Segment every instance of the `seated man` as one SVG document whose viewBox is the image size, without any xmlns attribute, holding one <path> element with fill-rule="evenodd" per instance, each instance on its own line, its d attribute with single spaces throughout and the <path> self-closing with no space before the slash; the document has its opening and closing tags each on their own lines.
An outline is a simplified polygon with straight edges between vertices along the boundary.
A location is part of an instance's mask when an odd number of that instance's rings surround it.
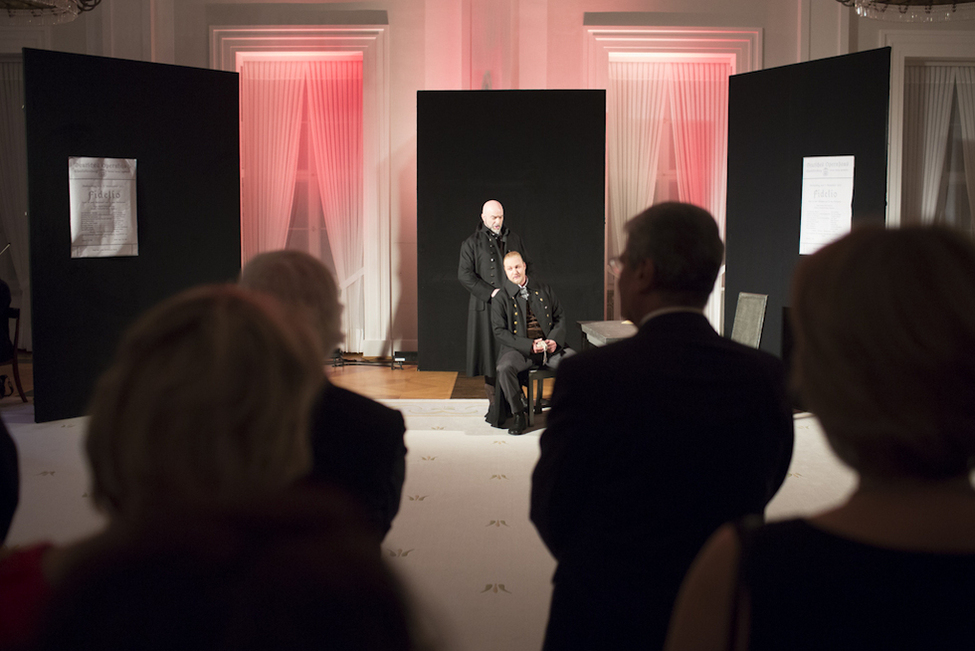
<svg viewBox="0 0 975 651">
<path fill-rule="evenodd" d="M 497 383 L 506 398 L 514 416 L 514 423 L 508 431 L 513 435 L 521 435 L 527 426 L 524 400 L 518 374 L 531 368 L 545 366 L 554 370 L 560 361 L 575 352 L 564 347 L 566 330 L 564 316 L 557 297 L 549 286 L 529 280 L 526 274 L 526 265 L 520 253 L 513 250 L 505 255 L 503 265 L 508 280 L 503 285 L 503 294 L 492 302 L 492 325 L 498 348 Z"/>
</svg>

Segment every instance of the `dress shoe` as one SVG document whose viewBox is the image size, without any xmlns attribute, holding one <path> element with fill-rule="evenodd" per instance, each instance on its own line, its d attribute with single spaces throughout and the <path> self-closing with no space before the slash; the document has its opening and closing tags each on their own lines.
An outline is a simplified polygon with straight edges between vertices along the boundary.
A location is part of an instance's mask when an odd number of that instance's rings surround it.
<svg viewBox="0 0 975 651">
<path fill-rule="evenodd" d="M 526 413 L 523 411 L 514 414 L 514 422 L 507 432 L 511 435 L 522 435 L 527 427 L 527 418 Z"/>
</svg>

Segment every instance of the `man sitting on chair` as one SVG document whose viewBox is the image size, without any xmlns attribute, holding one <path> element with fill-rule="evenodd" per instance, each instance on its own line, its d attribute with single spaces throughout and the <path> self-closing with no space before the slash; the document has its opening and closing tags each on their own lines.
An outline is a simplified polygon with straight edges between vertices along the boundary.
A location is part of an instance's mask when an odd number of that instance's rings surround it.
<svg viewBox="0 0 975 651">
<path fill-rule="evenodd" d="M 492 303 L 492 326 L 498 346 L 497 382 L 514 415 L 514 422 L 508 434 L 521 435 L 527 427 L 526 407 L 518 374 L 531 368 L 546 367 L 554 370 L 560 361 L 575 352 L 564 347 L 566 331 L 563 312 L 557 297 L 549 286 L 529 280 L 526 274 L 526 265 L 520 253 L 513 250 L 505 255 L 503 265 L 508 281 L 503 283 L 502 293 Z"/>
</svg>

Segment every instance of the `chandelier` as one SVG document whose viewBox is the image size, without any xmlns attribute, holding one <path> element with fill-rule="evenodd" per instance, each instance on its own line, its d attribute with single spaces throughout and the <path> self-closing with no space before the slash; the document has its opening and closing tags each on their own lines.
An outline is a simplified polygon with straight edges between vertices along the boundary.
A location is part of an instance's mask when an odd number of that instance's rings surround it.
<svg viewBox="0 0 975 651">
<path fill-rule="evenodd" d="M 836 0 L 847 7 L 854 7 L 858 15 L 863 17 L 882 20 L 905 22 L 937 22 L 951 20 L 967 20 L 975 19 L 975 2 L 971 1 L 943 0 Z"/>
<path fill-rule="evenodd" d="M 50 25 L 68 22 L 74 20 L 80 13 L 92 11 L 102 0 L 0 0 L 0 25 Z"/>
</svg>

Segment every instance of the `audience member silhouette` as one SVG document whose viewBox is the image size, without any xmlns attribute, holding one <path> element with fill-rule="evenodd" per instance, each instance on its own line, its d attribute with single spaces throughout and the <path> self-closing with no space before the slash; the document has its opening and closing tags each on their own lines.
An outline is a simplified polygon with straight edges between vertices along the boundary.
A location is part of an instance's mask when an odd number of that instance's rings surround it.
<svg viewBox="0 0 975 651">
<path fill-rule="evenodd" d="M 800 262 L 791 289 L 795 341 L 794 380 L 805 404 L 817 415 L 833 452 L 860 475 L 857 489 L 843 505 L 820 515 L 754 527 L 744 523 L 723 526 L 701 552 L 683 586 L 670 631 L 668 649 L 957 649 L 975 646 L 975 493 L 968 477 L 975 459 L 975 247 L 969 238 L 941 228 L 916 227 L 897 230 L 859 229 Z"/>
<path fill-rule="evenodd" d="M 0 543 L 4 542 L 9 531 L 12 520 L 19 501 L 19 466 L 16 446 L 4 423 L 0 419 Z"/>
<path fill-rule="evenodd" d="M 102 375 L 95 389 L 85 447 L 92 474 L 92 500 L 109 517 L 108 529 L 84 541 L 55 549 L 48 542 L 17 550 L 0 564 L 0 647 L 11 647 L 29 640 L 53 586 L 75 564 L 103 546 L 113 530 L 146 521 L 158 513 L 180 513 L 185 505 L 254 499 L 281 492 L 306 475 L 312 465 L 307 418 L 322 381 L 321 352 L 316 335 L 302 324 L 291 323 L 274 300 L 227 285 L 193 289 L 168 300 L 141 317 L 123 337 L 111 367 Z"/>
<path fill-rule="evenodd" d="M 402 588 L 372 548 L 374 532 L 357 507 L 323 489 L 304 489 L 263 500 L 161 513 L 133 530 L 120 531 L 101 553 L 73 569 L 53 598 L 38 647 L 42 651 L 212 650 L 261 651 L 268 649 L 366 651 L 410 651 L 422 648 Z"/>
<path fill-rule="evenodd" d="M 558 563 L 544 649 L 581 649 L 658 649 L 663 645 L 674 599 L 686 570 L 705 541 L 723 523 L 750 513 L 760 514 L 785 478 L 792 450 L 793 428 L 782 363 L 773 356 L 719 336 L 702 313 L 722 262 L 723 247 L 715 221 L 705 210 L 688 204 L 666 203 L 651 207 L 627 223 L 628 241 L 620 261 L 619 293 L 623 315 L 640 326 L 634 337 L 565 359 L 558 370 L 547 427 L 540 439 L 541 455 L 533 475 L 531 518 Z"/>
<path fill-rule="evenodd" d="M 380 540 L 386 535 L 399 508 L 405 475 L 405 424 L 400 412 L 351 391 L 333 385 L 326 381 L 312 413 L 311 430 L 314 460 L 310 479 L 346 489 L 366 510 Z M 319 334 L 325 351 L 333 351 L 341 340 L 340 319 L 342 310 L 336 285 L 331 273 L 319 260 L 303 252 L 280 250 L 261 254 L 251 259 L 241 273 L 240 286 L 269 294 L 300 318 L 308 320 Z"/>
</svg>

